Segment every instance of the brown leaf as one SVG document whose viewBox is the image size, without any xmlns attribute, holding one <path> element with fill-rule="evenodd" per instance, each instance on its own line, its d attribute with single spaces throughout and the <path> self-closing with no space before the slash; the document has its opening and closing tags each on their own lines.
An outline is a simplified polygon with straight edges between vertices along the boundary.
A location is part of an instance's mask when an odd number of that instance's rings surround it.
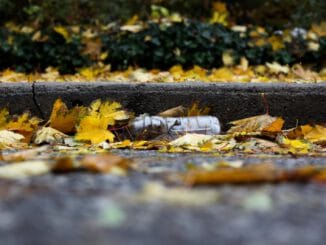
<svg viewBox="0 0 326 245">
<path fill-rule="evenodd" d="M 263 133 L 261 132 L 270 133 L 275 133 L 280 132 L 283 126 L 284 122 L 284 120 L 280 117 L 273 117 L 267 114 L 256 116 L 255 116 L 239 120 L 233 121 L 229 124 L 235 125 L 228 130 L 228 133 Z"/>
<path fill-rule="evenodd" d="M 174 107 L 159 113 L 158 116 L 165 117 L 182 117 L 186 116 L 186 113 L 187 109 L 183 106 L 176 106 L 178 107 Z"/>
<path fill-rule="evenodd" d="M 82 53 L 84 55 L 89 55 L 92 60 L 99 60 L 101 54 L 102 46 L 102 42 L 100 38 L 95 38 L 97 39 L 90 40 L 88 39 L 84 41 L 85 48 Z"/>
<path fill-rule="evenodd" d="M 106 153 L 104 154 L 92 155 L 88 155 L 82 158 L 81 162 L 81 166 L 90 171 L 100 173 L 108 173 L 116 170 L 124 172 L 127 171 L 130 167 L 130 160 L 119 156 Z"/>
<path fill-rule="evenodd" d="M 71 157 L 67 156 L 62 157 L 58 158 L 57 157 L 56 161 L 52 167 L 52 171 L 55 172 L 60 172 L 58 173 L 64 172 L 68 172 L 80 169 L 78 165 L 75 163 L 75 159 Z"/>
<path fill-rule="evenodd" d="M 285 135 L 290 139 L 304 139 L 316 144 L 325 145 L 326 143 L 326 127 L 322 125 L 303 125 L 292 129 L 284 131 Z"/>
<path fill-rule="evenodd" d="M 36 117 L 32 117 L 29 112 L 26 112 L 21 115 L 17 116 L 15 116 L 6 124 L 5 129 L 21 134 L 25 137 L 25 142 L 29 142 L 35 130 L 37 130 L 38 126 L 42 120 Z"/>
<path fill-rule="evenodd" d="M 285 181 L 307 181 L 320 172 L 320 167 L 312 166 L 306 166 L 291 170 L 284 169 L 278 168 L 272 164 L 265 163 L 259 164 L 250 165 L 240 168 L 222 168 L 210 171 L 199 170 L 191 170 L 187 173 L 181 176 L 181 178 L 185 183 L 189 185 L 226 184 L 246 184 L 265 183 Z"/>
<path fill-rule="evenodd" d="M 35 160 L 39 154 L 47 150 L 48 148 L 48 146 L 44 146 L 40 147 L 24 150 L 12 153 L 2 155 L 4 161 L 9 162 L 17 162 L 29 160 Z"/>
<path fill-rule="evenodd" d="M 50 127 L 51 127 L 60 131 L 64 133 L 71 133 L 75 132 L 75 127 L 79 117 L 86 113 L 86 109 L 83 107 L 74 107 L 73 109 L 69 110 L 65 103 L 59 98 L 54 103 L 49 122 Z"/>
</svg>

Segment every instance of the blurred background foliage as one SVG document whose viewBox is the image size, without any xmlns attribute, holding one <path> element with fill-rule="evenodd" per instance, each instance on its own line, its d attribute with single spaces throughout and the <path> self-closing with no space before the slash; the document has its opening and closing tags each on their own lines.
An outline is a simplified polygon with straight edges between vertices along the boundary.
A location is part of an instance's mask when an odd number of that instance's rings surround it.
<svg viewBox="0 0 326 245">
<path fill-rule="evenodd" d="M 2 24 L 9 21 L 17 23 L 32 23 L 43 26 L 55 24 L 92 24 L 100 22 L 105 24 L 114 21 L 118 21 L 125 22 L 133 16 L 137 15 L 142 19 L 148 19 L 151 15 L 151 6 L 155 5 L 164 6 L 171 12 L 176 12 L 187 17 L 202 20 L 207 19 L 210 15 L 212 11 L 212 0 L 109 0 L 15 0 L 0 0 L 0 21 Z M 232 21 L 238 24 L 245 24 L 250 23 L 278 28 L 291 27 L 309 27 L 311 23 L 315 23 L 325 19 L 326 0 L 224 0 L 228 7 Z"/>
</svg>

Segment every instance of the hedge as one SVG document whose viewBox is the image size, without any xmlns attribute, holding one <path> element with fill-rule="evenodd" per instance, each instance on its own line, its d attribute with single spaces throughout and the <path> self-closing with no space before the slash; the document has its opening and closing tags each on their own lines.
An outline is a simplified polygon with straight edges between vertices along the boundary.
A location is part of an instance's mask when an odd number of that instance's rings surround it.
<svg viewBox="0 0 326 245">
<path fill-rule="evenodd" d="M 164 70 L 178 64 L 186 68 L 196 65 L 206 68 L 218 67 L 223 66 L 222 55 L 226 52 L 230 53 L 236 64 L 241 57 L 246 57 L 250 64 L 255 65 L 275 61 L 282 64 L 307 63 L 314 64 L 316 69 L 320 69 L 325 57 L 326 37 L 315 37 L 311 40 L 303 35 L 287 40 L 282 35 L 271 32 L 266 32 L 258 35 L 255 27 L 248 28 L 247 32 L 239 32 L 218 24 L 210 24 L 197 21 L 186 21 L 169 25 L 149 23 L 147 27 L 136 33 L 125 31 L 103 31 L 98 34 L 102 44 L 101 52 L 107 52 L 107 56 L 103 63 L 110 64 L 113 70 L 125 69 L 131 66 L 136 66 L 150 69 L 154 68 Z M 73 34 L 69 40 L 62 34 L 50 28 L 42 30 L 43 39 L 35 39 L 35 31 L 30 33 L 24 33 L 6 29 L 0 29 L 0 70 L 9 68 L 24 72 L 42 71 L 50 66 L 57 67 L 62 74 L 75 73 L 78 68 L 90 66 L 98 61 L 83 52 L 85 45 L 82 36 L 82 32 Z M 270 38 L 280 39 L 277 44 L 282 46 L 275 48 Z M 314 50 L 309 46 L 312 42 L 320 48 Z"/>
</svg>

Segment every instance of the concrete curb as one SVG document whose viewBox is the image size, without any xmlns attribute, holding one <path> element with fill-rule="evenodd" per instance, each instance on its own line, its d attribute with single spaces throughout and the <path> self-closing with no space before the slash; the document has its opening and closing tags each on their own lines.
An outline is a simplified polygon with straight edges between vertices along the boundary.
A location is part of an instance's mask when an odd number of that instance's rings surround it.
<svg viewBox="0 0 326 245">
<path fill-rule="evenodd" d="M 160 111 L 179 105 L 188 105 L 195 101 L 212 108 L 211 114 L 218 116 L 224 125 L 232 120 L 265 113 L 265 108 L 262 97 L 263 92 L 268 103 L 270 115 L 285 117 L 287 127 L 294 127 L 297 123 L 318 122 L 326 122 L 326 83 L 310 84 L 299 84 L 277 83 L 270 84 L 250 83 L 179 83 L 175 84 L 161 83 L 149 83 L 145 84 L 133 83 L 93 82 L 39 82 L 37 83 L 1 83 L 0 88 L 0 106 L 9 106 L 12 113 L 19 113 L 25 110 L 29 110 L 34 114 L 47 118 L 50 114 L 53 102 L 60 96 L 70 107 L 76 104 L 88 105 L 91 101 L 99 98 L 119 101 L 127 108 L 137 114 L 146 113 L 155 114 Z"/>
</svg>

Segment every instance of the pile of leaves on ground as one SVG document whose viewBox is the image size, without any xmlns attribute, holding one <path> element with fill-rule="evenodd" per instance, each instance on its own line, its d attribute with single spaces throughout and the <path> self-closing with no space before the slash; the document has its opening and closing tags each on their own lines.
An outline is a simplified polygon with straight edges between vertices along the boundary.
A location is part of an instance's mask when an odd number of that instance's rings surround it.
<svg viewBox="0 0 326 245">
<path fill-rule="evenodd" d="M 292 82 L 308 81 L 316 82 L 325 80 L 325 61 L 326 41 L 325 22 L 313 24 L 310 29 L 295 28 L 278 30 L 271 28 L 252 25 L 240 26 L 228 21 L 228 12 L 226 6 L 219 2 L 215 7 L 211 18 L 207 22 L 187 19 L 177 14 L 165 15 L 161 13 L 163 9 L 158 9 L 159 17 L 146 22 L 139 20 L 136 15 L 123 25 L 116 22 L 107 25 L 79 26 L 56 26 L 44 28 L 29 26 L 19 26 L 9 23 L 0 29 L 0 58 L 1 81 L 86 81 L 103 80 L 147 82 L 172 82 L 200 80 L 210 82 L 220 81 L 257 82 L 283 81 Z"/>
<path fill-rule="evenodd" d="M 54 104 L 49 120 L 45 122 L 27 113 L 20 115 L 10 115 L 7 109 L 2 109 L 0 113 L 0 136 L 1 158 L 4 165 L 0 167 L 0 178 L 14 178 L 46 173 L 50 171 L 59 172 L 65 172 L 85 170 L 93 172 L 125 174 L 134 167 L 130 160 L 109 153 L 116 149 L 153 150 L 169 153 L 178 153 L 197 152 L 225 156 L 295 156 L 326 157 L 326 124 L 308 124 L 289 129 L 283 129 L 284 120 L 280 117 L 275 117 L 265 114 L 230 122 L 231 128 L 227 131 L 217 135 L 195 134 L 187 133 L 175 135 L 169 135 L 169 131 L 163 135 L 144 138 L 142 133 L 136 135 L 131 132 L 130 124 L 134 119 L 134 115 L 123 108 L 119 103 L 115 102 L 96 100 L 87 107 L 79 106 L 69 109 L 62 100 L 58 99 Z M 295 170 L 286 170 L 264 165 L 260 166 L 248 167 L 233 163 L 220 163 L 203 168 L 191 167 L 188 172 L 169 177 L 182 181 L 187 184 L 269 182 L 308 180 L 312 178 L 325 181 L 325 169 L 321 166 L 299 168 Z M 180 106 L 160 113 L 160 117 L 197 117 L 208 112 L 206 108 L 200 109 L 197 103 L 188 108 Z M 144 133 L 154 125 L 147 125 L 149 128 L 144 128 Z"/>
</svg>

